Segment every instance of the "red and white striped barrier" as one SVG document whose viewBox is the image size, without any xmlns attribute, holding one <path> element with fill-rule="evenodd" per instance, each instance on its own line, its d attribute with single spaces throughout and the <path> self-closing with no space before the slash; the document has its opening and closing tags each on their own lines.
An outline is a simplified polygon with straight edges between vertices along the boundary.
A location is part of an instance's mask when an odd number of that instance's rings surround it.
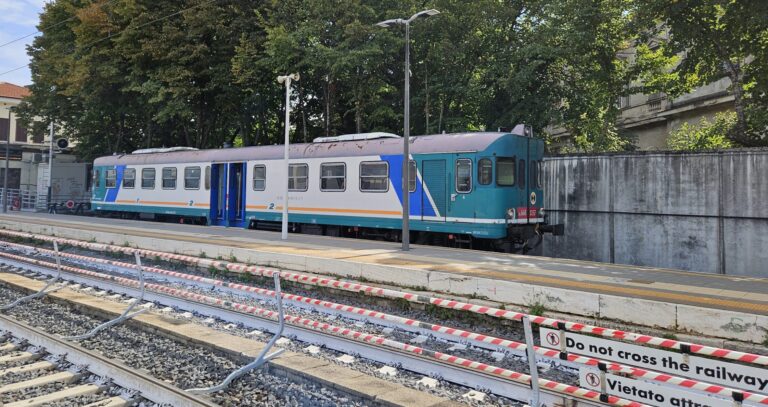
<svg viewBox="0 0 768 407">
<path fill-rule="evenodd" d="M 110 251 L 130 254 L 137 252 L 146 257 L 155 257 L 168 261 L 178 261 L 197 266 L 270 277 L 275 273 L 279 273 L 282 279 L 307 284 L 355 292 L 364 292 L 371 295 L 433 305 L 445 308 L 481 314 L 504 319 L 519 321 L 527 315 L 533 323 L 583 333 L 601 336 L 617 340 L 623 340 L 639 344 L 679 350 L 686 345 L 690 353 L 760 365 L 768 367 L 768 356 L 690 343 L 585 324 L 532 315 L 490 307 L 395 290 L 298 273 L 274 270 L 259 266 L 250 266 L 245 264 L 218 260 L 205 259 L 196 257 L 142 249 L 81 241 L 7 230 L 0 230 L 0 235 L 5 235 L 53 242 L 55 239 L 59 242 L 100 251 Z"/>
<path fill-rule="evenodd" d="M 526 374 L 443 353 L 430 350 L 385 338 L 305 318 L 288 315 L 284 315 L 285 322 L 292 325 L 305 327 L 371 344 L 382 346 L 442 361 L 468 369 L 502 378 L 525 385 L 530 386 L 531 377 Z M 152 283 L 145 283 L 145 288 L 151 291 L 166 294 L 200 303 L 226 308 L 276 321 L 279 317 L 278 312 L 261 308 Z M 599 392 L 544 379 L 539 379 L 539 385 L 555 392 L 606 404 L 624 407 L 646 407 L 644 404 L 608 395 L 607 401 L 601 401 Z M 141 284 L 137 280 L 114 276 L 70 266 L 62 265 L 61 269 L 71 272 L 101 279 L 136 288 Z M 6 253 L 0 251 L 0 256 L 40 266 L 55 269 L 57 264 Z"/>
<path fill-rule="evenodd" d="M 316 306 L 382 320 L 410 327 L 415 326 L 464 339 L 493 345 L 521 352 L 526 350 L 527 344 L 483 334 L 402 317 L 376 311 L 282 292 L 282 299 L 309 304 Z M 662 382 L 709 393 L 721 395 L 730 398 L 734 391 L 741 391 L 725 387 L 616 363 L 603 361 L 595 358 L 569 353 L 566 360 L 574 363 L 592 366 L 604 363 L 608 371 L 627 374 L 640 378 Z M 275 292 L 267 289 L 167 270 L 155 267 L 142 266 L 145 271 L 166 276 L 223 287 L 264 296 L 275 297 Z M 69 253 L 59 252 L 61 257 L 133 269 L 139 269 L 136 264 Z M 19 249 L 35 251 L 52 256 L 56 254 L 53 250 L 6 242 L 5 245 Z M 553 359 L 560 358 L 560 351 L 536 346 L 533 348 L 537 354 Z M 768 405 L 768 396 L 750 394 L 745 400 Z"/>
</svg>

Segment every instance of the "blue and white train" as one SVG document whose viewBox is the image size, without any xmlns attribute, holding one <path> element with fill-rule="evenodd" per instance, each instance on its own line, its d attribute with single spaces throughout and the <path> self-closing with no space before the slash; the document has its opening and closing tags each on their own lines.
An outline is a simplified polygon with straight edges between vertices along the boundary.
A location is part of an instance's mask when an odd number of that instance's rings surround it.
<svg viewBox="0 0 768 407">
<path fill-rule="evenodd" d="M 94 161 L 92 207 L 97 212 L 133 217 L 151 217 L 213 225 L 259 228 L 273 228 L 281 222 L 286 177 L 289 187 L 288 202 L 291 231 L 336 236 L 376 237 L 399 241 L 402 218 L 402 137 L 384 133 L 369 133 L 317 139 L 312 143 L 291 145 L 288 175 L 284 166 L 282 145 L 206 150 L 182 148 L 142 150 L 129 154 L 101 157 Z M 509 251 L 523 247 L 544 231 L 561 230 L 544 224 L 541 162 L 544 151 L 544 141 L 527 136 L 525 126 L 518 126 L 511 132 L 488 132 L 430 135 L 410 138 L 410 236 L 415 243 L 464 246 Z"/>
</svg>

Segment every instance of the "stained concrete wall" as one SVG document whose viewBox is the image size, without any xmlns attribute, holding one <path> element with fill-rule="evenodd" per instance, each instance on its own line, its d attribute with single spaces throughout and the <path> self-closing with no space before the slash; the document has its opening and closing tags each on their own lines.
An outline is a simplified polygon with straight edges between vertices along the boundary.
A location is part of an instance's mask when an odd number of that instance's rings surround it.
<svg viewBox="0 0 768 407">
<path fill-rule="evenodd" d="M 565 223 L 565 236 L 546 238 L 543 254 L 548 256 L 736 275 L 768 277 L 768 150 L 736 150 L 725 152 L 703 153 L 633 153 L 625 154 L 561 156 L 545 158 L 545 205 L 551 223 Z"/>
</svg>

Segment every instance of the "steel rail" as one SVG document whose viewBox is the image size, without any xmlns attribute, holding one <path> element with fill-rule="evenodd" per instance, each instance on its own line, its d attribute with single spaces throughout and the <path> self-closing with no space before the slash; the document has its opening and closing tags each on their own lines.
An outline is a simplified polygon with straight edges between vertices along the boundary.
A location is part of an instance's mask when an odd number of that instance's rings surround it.
<svg viewBox="0 0 768 407">
<path fill-rule="evenodd" d="M 139 373 L 134 369 L 107 357 L 68 342 L 58 337 L 4 315 L 0 315 L 0 330 L 6 330 L 12 332 L 14 336 L 25 339 L 32 344 L 44 348 L 48 353 L 66 355 L 66 359 L 73 363 L 80 365 L 88 365 L 87 370 L 97 375 L 110 378 L 115 384 L 125 388 L 138 390 L 142 396 L 157 403 L 183 407 L 213 407 L 217 404 L 182 390 L 163 381 L 144 374 Z"/>
<path fill-rule="evenodd" d="M 528 316 L 532 323 L 564 330 L 600 336 L 613 340 L 621 340 L 631 342 L 641 346 L 653 346 L 677 350 L 685 348 L 686 352 L 724 360 L 728 359 L 761 366 L 768 366 L 768 356 L 703 345 L 608 328 L 539 316 L 529 315 L 524 313 L 436 297 L 410 292 L 378 287 L 356 282 L 344 281 L 328 277 L 321 277 L 296 272 L 282 271 L 261 266 L 256 266 L 222 260 L 215 260 L 151 250 L 117 246 L 110 244 L 85 242 L 80 240 L 0 229 L 0 235 L 13 236 L 52 242 L 57 241 L 97 251 L 113 251 L 129 254 L 137 252 L 146 257 L 155 257 L 168 261 L 180 261 L 187 264 L 240 273 L 269 277 L 278 272 L 283 280 L 365 294 L 385 298 L 406 300 L 410 302 L 433 305 L 438 307 L 479 314 L 507 320 L 521 321 L 523 316 Z"/>
<path fill-rule="evenodd" d="M 284 335 L 294 337 L 303 342 L 321 344 L 331 349 L 343 352 L 363 355 L 368 359 L 387 364 L 400 364 L 417 373 L 444 379 L 450 382 L 474 388 L 492 389 L 492 393 L 513 399 L 527 401 L 530 397 L 531 387 L 522 376 L 516 381 L 470 369 L 457 364 L 439 360 L 392 348 L 384 348 L 373 344 L 323 332 L 308 325 L 303 326 L 290 324 L 285 326 Z M 175 296 L 148 290 L 145 296 L 146 300 L 185 310 L 216 317 L 229 322 L 238 323 L 260 330 L 274 332 L 279 325 L 277 321 L 257 315 L 236 311 L 205 303 L 183 299 Z M 600 402 L 600 393 L 544 379 L 541 379 L 541 403 L 548 405 L 569 405 L 564 402 L 568 399 L 577 401 L 580 406 L 591 406 L 612 405 L 634 407 L 641 407 L 645 404 L 610 396 L 610 402 Z M 88 277 L 63 270 L 63 275 L 76 283 L 94 286 L 133 297 L 139 295 L 139 289 L 111 281 L 93 277 Z M 50 274 L 50 268 L 6 258 L 2 262 L 44 274 Z"/>
<path fill-rule="evenodd" d="M 287 293 L 281 293 L 282 298 L 299 307 L 326 313 L 335 313 L 355 320 L 368 322 L 382 326 L 397 327 L 408 331 L 435 336 L 451 342 L 458 343 L 471 341 L 475 346 L 506 352 L 520 356 L 526 356 L 526 344 L 468 331 L 433 324 L 388 314 Z M 696 390 L 705 393 L 715 394 L 729 399 L 733 397 L 733 393 L 743 391 L 695 380 L 624 365 L 617 363 L 571 353 L 566 354 L 567 359 L 563 360 L 558 350 L 534 346 L 534 351 L 539 357 L 540 361 L 575 369 L 585 365 L 595 367 L 603 363 L 608 371 L 631 375 L 639 379 L 668 385 L 672 387 Z M 261 299 L 272 300 L 277 294 L 271 290 L 153 267 L 144 267 L 145 271 L 162 276 L 164 281 L 186 284 L 196 283 L 210 285 L 223 292 L 235 295 L 249 294 Z M 130 275 L 137 266 L 116 260 L 104 259 L 62 252 L 62 256 L 82 262 L 95 263 L 112 272 Z M 50 250 L 13 243 L 4 242 L 5 245 L 19 248 L 42 254 L 52 254 Z M 747 401 L 768 405 L 768 396 L 748 393 Z"/>
</svg>

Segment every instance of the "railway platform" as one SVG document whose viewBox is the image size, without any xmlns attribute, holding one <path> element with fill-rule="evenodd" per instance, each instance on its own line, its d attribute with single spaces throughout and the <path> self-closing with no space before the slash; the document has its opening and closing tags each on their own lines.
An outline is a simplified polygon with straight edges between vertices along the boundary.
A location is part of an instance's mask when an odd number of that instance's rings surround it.
<svg viewBox="0 0 768 407">
<path fill-rule="evenodd" d="M 742 277 L 642 267 L 414 245 L 409 253 L 402 253 L 399 243 L 293 234 L 284 242 L 276 232 L 114 219 L 45 214 L 9 214 L 0 216 L 0 228 L 122 245 L 127 244 L 135 247 L 245 262 L 294 270 L 394 285 L 418 291 L 429 291 L 490 301 L 511 306 L 540 306 L 548 310 L 594 318 L 701 333 L 710 336 L 756 342 L 765 341 L 768 324 L 768 278 Z"/>
</svg>

